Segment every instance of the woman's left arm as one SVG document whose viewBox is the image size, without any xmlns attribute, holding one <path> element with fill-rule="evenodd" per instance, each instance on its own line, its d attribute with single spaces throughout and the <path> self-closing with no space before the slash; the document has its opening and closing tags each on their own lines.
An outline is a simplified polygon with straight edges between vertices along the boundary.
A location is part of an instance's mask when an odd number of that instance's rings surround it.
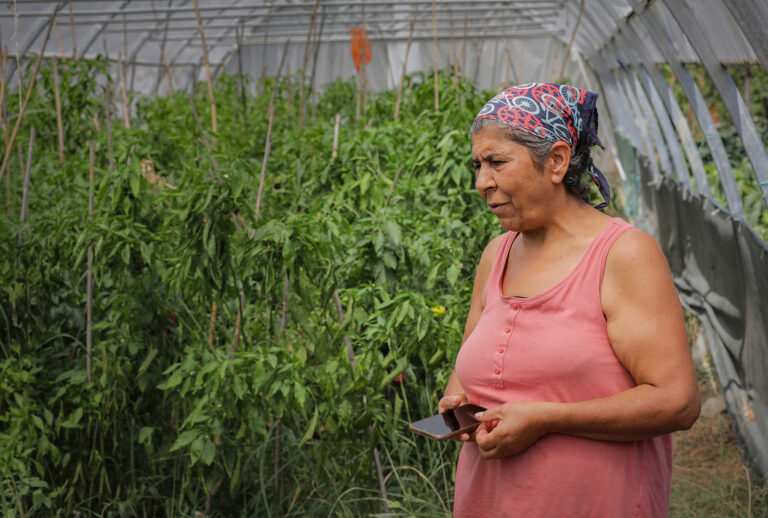
<svg viewBox="0 0 768 518">
<path fill-rule="evenodd" d="M 546 433 L 561 433 L 599 440 L 626 441 L 640 440 L 691 427 L 699 415 L 700 399 L 694 368 L 690 353 L 681 305 L 665 258 L 653 238 L 642 232 L 631 231 L 619 237 L 608 254 L 601 292 L 601 300 L 607 324 L 608 337 L 617 357 L 635 380 L 637 386 L 607 397 L 571 403 L 535 402 L 511 402 L 485 412 L 480 419 L 487 424 L 477 432 L 476 443 L 485 458 L 498 458 L 519 453 Z"/>
</svg>

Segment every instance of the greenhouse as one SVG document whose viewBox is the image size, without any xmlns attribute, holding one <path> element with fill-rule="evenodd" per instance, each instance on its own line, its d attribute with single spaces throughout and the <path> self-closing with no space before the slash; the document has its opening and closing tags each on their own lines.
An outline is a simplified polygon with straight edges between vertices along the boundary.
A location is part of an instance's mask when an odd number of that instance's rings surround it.
<svg viewBox="0 0 768 518">
<path fill-rule="evenodd" d="M 652 235 L 668 264 L 682 311 L 703 409 L 695 424 L 665 431 L 674 443 L 668 516 L 768 516 L 768 4 L 763 0 L 123 0 L 4 0 L 0 5 L 0 228 L 0 507 L 3 516 L 452 516 L 463 478 L 456 441 L 435 441 L 410 431 L 409 424 L 438 412 L 438 404 L 452 381 L 486 247 L 504 232 L 479 183 L 485 159 L 473 154 L 476 115 L 511 86 L 551 83 L 597 93 L 593 158 L 612 192 L 582 183 L 592 206 L 606 198 L 602 212 Z M 656 316 L 636 326 L 654 329 Z"/>
</svg>

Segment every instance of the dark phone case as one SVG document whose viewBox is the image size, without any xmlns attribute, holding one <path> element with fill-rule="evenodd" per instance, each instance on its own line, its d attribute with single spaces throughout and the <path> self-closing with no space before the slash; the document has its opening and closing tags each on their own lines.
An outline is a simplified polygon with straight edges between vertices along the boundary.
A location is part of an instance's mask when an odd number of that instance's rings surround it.
<svg viewBox="0 0 768 518">
<path fill-rule="evenodd" d="M 486 410 L 485 408 L 472 404 L 467 404 L 429 417 L 410 424 L 409 429 L 414 432 L 431 438 L 440 441 L 444 441 L 465 433 L 470 433 L 480 424 L 474 417 L 474 413 Z"/>
</svg>

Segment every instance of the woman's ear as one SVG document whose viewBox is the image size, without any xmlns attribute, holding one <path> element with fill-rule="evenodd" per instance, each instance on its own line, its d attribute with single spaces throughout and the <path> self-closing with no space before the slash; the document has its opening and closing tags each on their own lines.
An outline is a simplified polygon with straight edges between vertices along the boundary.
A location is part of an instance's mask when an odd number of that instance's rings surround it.
<svg viewBox="0 0 768 518">
<path fill-rule="evenodd" d="M 557 142 L 552 145 L 549 156 L 549 162 L 551 166 L 550 172 L 553 183 L 558 184 L 562 183 L 564 177 L 568 170 L 570 163 L 570 159 L 571 153 L 570 148 L 565 142 Z"/>
</svg>

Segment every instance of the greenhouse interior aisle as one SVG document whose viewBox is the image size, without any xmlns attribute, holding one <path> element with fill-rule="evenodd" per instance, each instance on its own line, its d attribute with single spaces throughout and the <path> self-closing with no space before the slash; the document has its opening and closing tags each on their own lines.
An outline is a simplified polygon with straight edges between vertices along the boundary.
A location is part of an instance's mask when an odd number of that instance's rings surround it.
<svg viewBox="0 0 768 518">
<path fill-rule="evenodd" d="M 566 83 L 598 93 L 599 136 L 606 148 L 594 157 L 615 193 L 604 213 L 626 219 L 654 237 L 667 257 L 683 307 L 705 409 L 693 429 L 676 433 L 670 516 L 768 516 L 768 175 L 768 4 L 762 0 L 364 0 L 123 0 L 4 0 L 0 5 L 0 228 L 0 510 L 6 516 L 451 516 L 459 446 L 414 435 L 407 424 L 435 412 L 462 342 L 475 272 L 485 245 L 502 231 L 475 187 L 468 128 L 487 100 L 511 85 L 539 82 Z"/>
</svg>

